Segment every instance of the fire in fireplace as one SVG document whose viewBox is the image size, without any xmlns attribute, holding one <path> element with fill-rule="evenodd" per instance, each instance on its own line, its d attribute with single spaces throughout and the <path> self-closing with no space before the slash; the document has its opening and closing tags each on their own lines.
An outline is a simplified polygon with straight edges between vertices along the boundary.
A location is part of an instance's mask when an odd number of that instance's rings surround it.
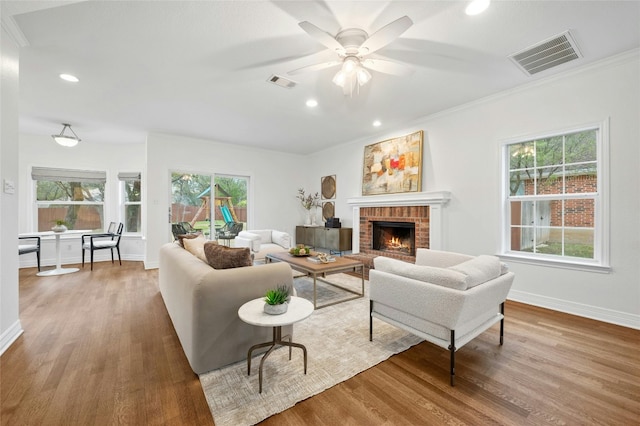
<svg viewBox="0 0 640 426">
<path fill-rule="evenodd" d="M 415 223 L 411 222 L 394 222 L 372 221 L 372 249 L 375 250 L 391 252 L 413 256 L 415 255 Z"/>
</svg>

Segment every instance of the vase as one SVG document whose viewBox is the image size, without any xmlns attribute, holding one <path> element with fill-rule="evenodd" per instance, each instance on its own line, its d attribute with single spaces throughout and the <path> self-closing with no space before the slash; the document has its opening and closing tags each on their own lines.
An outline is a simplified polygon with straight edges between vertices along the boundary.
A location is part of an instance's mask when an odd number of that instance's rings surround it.
<svg viewBox="0 0 640 426">
<path fill-rule="evenodd" d="M 67 231 L 67 227 L 64 225 L 56 225 L 52 227 L 52 231 L 58 233 L 65 232 Z"/>
<path fill-rule="evenodd" d="M 311 211 L 309 210 L 307 210 L 305 221 L 305 225 L 311 225 L 312 223 L 312 218 Z"/>
<path fill-rule="evenodd" d="M 275 305 L 271 305 L 265 302 L 264 307 L 264 311 L 266 314 L 273 315 L 277 315 L 286 313 L 288 308 L 288 304 L 286 303 L 279 304 Z"/>
</svg>

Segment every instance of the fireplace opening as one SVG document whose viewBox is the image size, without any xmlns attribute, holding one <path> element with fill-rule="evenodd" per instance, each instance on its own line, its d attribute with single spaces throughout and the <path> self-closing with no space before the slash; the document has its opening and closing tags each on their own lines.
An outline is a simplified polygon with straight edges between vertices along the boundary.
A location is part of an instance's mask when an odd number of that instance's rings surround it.
<svg viewBox="0 0 640 426">
<path fill-rule="evenodd" d="M 375 250 L 391 252 L 413 256 L 415 255 L 415 223 L 409 222 L 393 222 L 373 221 L 372 237 L 372 249 Z"/>
</svg>

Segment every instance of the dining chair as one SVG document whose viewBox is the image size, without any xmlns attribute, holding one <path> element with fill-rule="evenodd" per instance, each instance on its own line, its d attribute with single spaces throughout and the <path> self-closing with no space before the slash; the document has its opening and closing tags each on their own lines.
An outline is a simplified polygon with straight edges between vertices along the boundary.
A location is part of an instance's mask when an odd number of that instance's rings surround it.
<svg viewBox="0 0 640 426">
<path fill-rule="evenodd" d="M 110 249 L 111 253 L 112 263 L 114 263 L 114 249 L 117 251 L 120 265 L 121 265 L 121 256 L 119 248 L 119 245 L 123 229 L 123 224 L 119 222 L 116 232 L 110 232 L 99 234 L 82 234 L 82 265 L 84 268 L 85 258 L 85 251 L 90 250 L 91 270 L 93 270 L 94 250 Z M 112 229 L 111 224 L 109 229 Z"/>
<path fill-rule="evenodd" d="M 26 236 L 22 237 L 18 237 L 19 239 L 24 241 L 24 244 L 19 244 L 18 250 L 20 255 L 31 253 L 35 252 L 37 257 L 37 266 L 39 271 L 41 270 L 40 261 L 40 254 L 41 238 L 38 236 Z"/>
</svg>

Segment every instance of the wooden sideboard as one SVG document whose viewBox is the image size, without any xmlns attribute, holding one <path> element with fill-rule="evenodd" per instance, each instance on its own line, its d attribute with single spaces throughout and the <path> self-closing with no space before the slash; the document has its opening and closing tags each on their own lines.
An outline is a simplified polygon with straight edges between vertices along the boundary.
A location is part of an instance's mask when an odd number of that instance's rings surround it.
<svg viewBox="0 0 640 426">
<path fill-rule="evenodd" d="M 330 252 L 343 252 L 352 250 L 352 228 L 328 228 L 317 226 L 296 226 L 296 244 L 304 244 L 316 248 L 322 248 L 330 250 Z"/>
</svg>

